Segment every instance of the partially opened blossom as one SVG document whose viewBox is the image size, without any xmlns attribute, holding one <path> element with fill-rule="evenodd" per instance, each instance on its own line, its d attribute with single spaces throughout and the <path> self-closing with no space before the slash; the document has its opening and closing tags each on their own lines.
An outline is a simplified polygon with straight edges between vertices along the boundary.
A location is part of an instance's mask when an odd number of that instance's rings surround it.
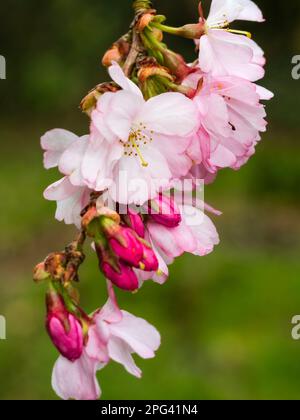
<svg viewBox="0 0 300 420">
<path fill-rule="evenodd" d="M 186 252 L 198 256 L 205 256 L 212 252 L 215 246 L 219 244 L 219 236 L 213 223 L 209 217 L 204 212 L 204 208 L 208 208 L 202 203 L 190 197 L 183 202 L 177 198 L 177 202 L 176 206 L 180 211 L 181 219 L 177 226 L 167 226 L 158 219 L 153 219 L 150 215 L 146 226 L 147 230 L 146 237 L 150 242 L 159 262 L 159 268 L 157 272 L 150 273 L 146 273 L 139 270 L 136 270 L 140 280 L 144 281 L 151 278 L 158 283 L 164 282 L 168 276 L 168 266 L 174 262 L 174 259 Z M 210 207 L 209 210 L 218 215 L 221 214 Z M 171 200 L 173 203 L 173 198 L 165 196 L 164 200 Z"/>
<path fill-rule="evenodd" d="M 131 203 L 142 204 L 150 198 L 154 198 L 158 191 L 168 187 L 173 177 L 177 178 L 186 174 L 190 169 L 192 162 L 185 153 L 190 141 L 190 137 L 198 128 L 198 124 L 196 109 L 192 101 L 181 94 L 173 92 L 161 94 L 145 101 L 141 92 L 136 85 L 126 78 L 119 66 L 115 63 L 110 70 L 111 77 L 124 89 L 116 93 L 107 93 L 100 97 L 97 104 L 97 109 L 92 113 L 91 138 L 83 161 L 82 170 L 84 179 L 89 187 L 99 191 L 111 187 L 112 181 L 121 186 L 125 176 L 128 182 L 122 189 L 111 188 L 110 193 L 114 199 L 123 204 Z M 136 181 L 135 188 L 130 190 L 129 183 Z"/>
<path fill-rule="evenodd" d="M 63 221 L 67 224 L 74 224 L 80 228 L 81 220 L 80 213 L 84 207 L 88 204 L 90 196 L 91 190 L 86 186 L 81 174 L 81 169 L 82 159 L 88 144 L 88 136 L 79 137 L 72 133 L 65 130 L 56 129 L 46 133 L 41 140 L 42 147 L 45 151 L 44 156 L 44 164 L 47 169 L 53 167 L 58 167 L 60 171 L 65 177 L 51 185 L 44 191 L 44 196 L 47 200 L 56 201 L 57 205 L 56 217 L 58 221 Z"/>
<path fill-rule="evenodd" d="M 268 99 L 272 98 L 272 93 L 244 79 L 228 76 L 213 77 L 204 75 L 200 71 L 184 82 L 193 86 L 198 89 L 193 101 L 197 105 L 201 127 L 191 142 L 188 153 L 193 160 L 212 174 L 216 173 L 218 169 L 228 167 L 238 169 L 253 155 L 256 145 L 260 139 L 260 133 L 266 131 L 267 123 L 265 119 L 266 114 L 264 105 L 260 103 L 260 99 Z"/>
<path fill-rule="evenodd" d="M 134 353 L 138 354 L 141 358 L 148 359 L 155 357 L 155 351 L 160 347 L 160 335 L 154 327 L 144 320 L 119 309 L 115 297 L 111 284 L 109 284 L 109 292 L 110 296 L 108 301 L 102 309 L 94 313 L 93 318 L 93 324 L 90 328 L 88 342 L 80 359 L 71 362 L 61 356 L 57 361 L 53 370 L 52 381 L 52 385 L 55 391 L 62 399 L 91 400 L 99 399 L 101 391 L 96 378 L 96 372 L 104 367 L 112 360 L 123 365 L 127 372 L 139 378 L 143 375 L 141 371 L 136 365 L 132 355 Z"/>
<path fill-rule="evenodd" d="M 262 22 L 264 21 L 262 13 L 255 3 L 249 0 L 213 0 L 211 6 L 210 12 L 207 19 L 201 17 L 200 21 L 203 25 L 205 34 L 200 37 L 199 46 L 199 66 L 201 70 L 214 76 L 237 76 L 252 81 L 256 81 L 263 78 L 265 61 L 263 50 L 250 38 L 250 34 L 234 29 L 230 29 L 230 24 L 236 20 L 244 20 Z"/>
</svg>

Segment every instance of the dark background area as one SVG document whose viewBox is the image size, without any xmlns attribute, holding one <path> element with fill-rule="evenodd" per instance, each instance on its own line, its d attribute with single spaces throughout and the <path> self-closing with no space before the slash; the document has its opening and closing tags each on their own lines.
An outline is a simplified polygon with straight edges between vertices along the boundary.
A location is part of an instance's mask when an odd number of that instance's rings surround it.
<svg viewBox="0 0 300 420">
<path fill-rule="evenodd" d="M 234 22 L 233 28 L 250 28 L 254 38 L 265 50 L 268 61 L 266 79 L 260 83 L 275 92 L 275 98 L 267 105 L 269 129 L 252 160 L 238 173 L 229 170 L 220 173 L 215 184 L 206 188 L 206 200 L 225 213 L 215 221 L 221 237 L 221 244 L 212 255 L 205 258 L 186 256 L 174 263 L 169 281 L 162 287 L 149 283 L 135 296 L 119 293 L 119 301 L 125 309 L 150 321 L 160 330 L 163 340 L 158 356 L 152 361 L 137 361 L 145 372 L 142 382 L 130 377 L 119 365 L 113 364 L 99 374 L 104 399 L 233 399 L 298 399 L 300 395 L 300 343 L 291 339 L 291 318 L 300 312 L 300 230 L 299 211 L 300 149 L 299 145 L 300 81 L 291 79 L 292 57 L 300 52 L 300 3 L 295 0 L 288 2 L 260 1 L 256 2 L 261 7 L 267 20 L 265 24 Z M 2 199 L 0 224 L 1 238 L 0 244 L 1 276 L 0 313 L 7 318 L 7 341 L 0 341 L 0 399 L 55 399 L 50 385 L 51 370 L 57 355 L 44 330 L 44 286 L 32 284 L 32 267 L 51 251 L 60 249 L 73 238 L 74 229 L 54 221 L 55 204 L 43 201 L 42 190 L 60 177 L 57 173 L 43 171 L 39 138 L 48 129 L 62 127 L 83 135 L 88 131 L 88 121 L 78 108 L 79 102 L 89 89 L 108 78 L 100 64 L 103 53 L 127 29 L 132 17 L 130 0 L 50 0 L 46 2 L 35 0 L 11 0 L 1 4 L 0 53 L 7 59 L 7 80 L 0 80 L 0 129 L 1 147 L 0 190 Z M 91 252 L 82 272 L 82 304 L 89 312 L 100 306 L 106 300 L 103 279 L 98 272 L 95 258 Z M 158 0 L 153 3 L 162 15 L 166 13 L 170 26 L 180 25 L 197 20 L 197 0 Z M 166 36 L 167 43 L 190 60 L 194 60 L 194 47 L 192 42 Z M 204 10 L 209 11 L 209 1 L 204 1 Z"/>
</svg>

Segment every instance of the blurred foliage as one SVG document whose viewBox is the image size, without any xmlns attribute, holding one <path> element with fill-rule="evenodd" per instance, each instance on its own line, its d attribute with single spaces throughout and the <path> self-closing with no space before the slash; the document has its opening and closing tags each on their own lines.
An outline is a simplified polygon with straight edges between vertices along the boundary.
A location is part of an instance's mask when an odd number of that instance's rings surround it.
<svg viewBox="0 0 300 420">
<path fill-rule="evenodd" d="M 149 283 L 135 296 L 119 293 L 120 302 L 124 308 L 147 319 L 161 331 L 163 342 L 156 360 L 137 363 L 145 370 L 142 382 L 132 378 L 116 364 L 106 368 L 100 375 L 104 398 L 211 399 L 298 399 L 300 392 L 300 344 L 291 340 L 291 317 L 300 312 L 299 251 L 300 247 L 299 192 L 300 171 L 299 136 L 299 82 L 291 79 L 291 56 L 300 53 L 300 2 L 275 2 L 259 0 L 258 4 L 263 8 L 267 24 L 239 23 L 234 26 L 251 28 L 255 39 L 263 46 L 269 59 L 266 78 L 263 84 L 275 92 L 277 97 L 267 106 L 271 125 L 254 158 L 238 173 L 225 171 L 219 175 L 216 183 L 206 189 L 207 201 L 224 211 L 224 215 L 216 220 L 222 243 L 208 258 L 183 257 L 173 266 L 170 281 L 162 287 Z M 1 5 L 0 52 L 7 60 L 7 81 L 0 81 L 0 119 L 1 147 L 0 188 L 2 199 L 0 226 L 1 232 L 0 254 L 1 274 L 0 313 L 7 317 L 7 341 L 0 341 L 0 399 L 55 399 L 50 386 L 51 369 L 57 355 L 44 330 L 44 287 L 31 283 L 31 267 L 51 251 L 62 248 L 73 236 L 74 229 L 54 222 L 54 204 L 42 200 L 42 190 L 59 177 L 57 173 L 43 171 L 38 139 L 43 132 L 55 126 L 63 127 L 79 133 L 86 133 L 88 121 L 77 108 L 80 100 L 91 87 L 108 78 L 100 66 L 101 56 L 114 40 L 127 30 L 131 17 L 130 0 L 54 0 L 43 2 L 36 0 L 11 0 Z M 105 302 L 103 280 L 98 272 L 95 257 L 90 253 L 88 262 L 82 270 L 82 303 L 90 312 Z M 197 0 L 156 0 L 155 4 L 173 26 L 197 20 Z M 166 37 L 172 47 L 184 53 L 189 60 L 193 59 L 194 47 L 189 41 Z M 210 2 L 204 1 L 207 10 Z"/>
</svg>

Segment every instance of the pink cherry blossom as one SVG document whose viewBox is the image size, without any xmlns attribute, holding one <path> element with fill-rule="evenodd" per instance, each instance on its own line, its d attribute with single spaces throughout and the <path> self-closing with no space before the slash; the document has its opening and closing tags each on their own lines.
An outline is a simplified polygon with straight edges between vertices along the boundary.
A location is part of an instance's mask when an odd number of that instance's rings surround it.
<svg viewBox="0 0 300 420">
<path fill-rule="evenodd" d="M 162 94 L 145 101 L 141 92 L 124 74 L 120 67 L 115 64 L 110 69 L 110 75 L 123 89 L 116 93 L 106 93 L 98 99 L 97 109 L 92 113 L 91 136 L 82 165 L 82 172 L 84 179 L 89 187 L 98 191 L 111 187 L 112 179 L 118 186 L 124 177 L 124 173 L 128 178 L 128 183 L 135 179 L 141 187 L 132 191 L 127 187 L 117 190 L 111 188 L 110 193 L 114 199 L 122 204 L 132 203 L 141 204 L 157 195 L 158 190 L 168 188 L 173 177 L 184 176 L 190 169 L 192 162 L 185 153 L 190 141 L 190 137 L 198 128 L 197 114 L 195 106 L 191 100 L 181 94 L 172 92 Z"/>
<path fill-rule="evenodd" d="M 79 137 L 72 133 L 61 129 L 55 129 L 48 132 L 42 137 L 41 142 L 42 147 L 45 151 L 44 156 L 44 164 L 47 169 L 58 166 L 59 170 L 65 177 L 51 185 L 44 191 L 44 196 L 47 200 L 56 201 L 57 203 L 56 220 L 63 221 L 67 224 L 74 224 L 80 229 L 81 219 L 80 214 L 83 208 L 88 204 L 91 191 L 85 184 L 81 174 L 81 167 L 82 159 L 88 144 L 88 136 Z"/>
<path fill-rule="evenodd" d="M 146 228 L 146 238 L 151 244 L 153 250 L 159 262 L 159 267 L 156 272 L 148 273 L 138 270 L 135 271 L 141 283 L 146 280 L 151 279 L 158 283 L 162 283 L 167 280 L 169 272 L 167 267 L 175 261 L 173 260 L 186 252 L 199 256 L 204 256 L 212 252 L 215 246 L 219 244 L 219 237 L 215 227 L 211 220 L 204 212 L 205 208 L 216 215 L 220 215 L 219 212 L 199 201 L 194 201 L 193 198 L 187 198 L 183 204 L 178 200 L 177 204 L 181 217 L 181 221 L 179 225 L 175 227 L 169 227 L 150 219 L 147 223 Z"/>
<path fill-rule="evenodd" d="M 214 174 L 221 168 L 229 167 L 238 170 L 252 155 L 255 151 L 255 147 L 260 139 L 260 132 L 265 132 L 267 124 L 265 119 L 266 115 L 264 107 L 260 102 L 261 99 L 269 99 L 273 96 L 271 92 L 241 78 L 226 76 L 212 77 L 204 75 L 199 72 L 184 82 L 190 86 L 198 87 L 194 100 L 199 112 L 199 117 L 201 121 L 201 126 L 197 134 L 192 139 L 188 152 L 189 156 L 202 168 L 197 173 L 202 172 L 202 176 L 209 180 L 208 173 Z"/>
<path fill-rule="evenodd" d="M 52 386 L 55 391 L 62 399 L 91 400 L 99 399 L 101 391 L 96 378 L 96 372 L 103 368 L 112 360 L 123 365 L 126 371 L 140 379 L 142 372 L 136 365 L 132 355 L 134 352 L 144 359 L 149 359 L 155 357 L 155 351 L 160 347 L 160 336 L 156 329 L 144 320 L 136 317 L 125 311 L 121 311 L 118 307 L 111 284 L 109 282 L 109 299 L 105 306 L 100 310 L 94 313 L 93 318 L 94 324 L 90 327 L 88 342 L 80 359 L 72 362 L 60 356 L 54 367 L 52 377 Z"/>
<path fill-rule="evenodd" d="M 240 31 L 233 30 L 228 28 L 230 23 L 236 20 L 244 20 L 262 22 L 264 21 L 262 13 L 255 3 L 249 0 L 213 0 L 208 18 L 205 21 L 202 16 L 200 22 L 204 24 L 205 34 L 200 38 L 199 47 L 199 67 L 204 73 L 209 73 L 213 76 L 236 76 L 252 81 L 256 81 L 263 78 L 265 61 L 264 54 L 261 48 L 252 40 Z"/>
</svg>

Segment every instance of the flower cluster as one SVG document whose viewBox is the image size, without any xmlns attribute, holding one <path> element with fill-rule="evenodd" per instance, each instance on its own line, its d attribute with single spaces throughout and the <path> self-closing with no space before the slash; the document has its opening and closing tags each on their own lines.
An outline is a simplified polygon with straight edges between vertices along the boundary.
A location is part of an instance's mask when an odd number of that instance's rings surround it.
<svg viewBox="0 0 300 420">
<path fill-rule="evenodd" d="M 251 34 L 230 28 L 234 20 L 263 21 L 262 13 L 251 0 L 212 0 L 210 14 L 205 18 L 201 4 L 199 21 L 176 28 L 165 25 L 165 17 L 157 14 L 148 0 L 135 0 L 134 4 L 135 18 L 128 33 L 113 44 L 103 57 L 103 65 L 107 67 L 111 80 L 95 87 L 82 101 L 81 107 L 90 119 L 89 133 L 81 137 L 62 129 L 51 130 L 42 137 L 41 144 L 44 151 L 44 165 L 46 169 L 57 168 L 64 177 L 46 189 L 43 197 L 57 202 L 56 218 L 79 229 L 78 238 L 61 252 L 51 254 L 35 268 L 35 280 L 48 282 L 46 327 L 53 343 L 61 354 L 54 368 L 52 382 L 54 390 L 63 399 L 98 399 L 101 393 L 95 374 L 112 360 L 122 364 L 129 373 L 140 378 L 141 372 L 132 358 L 132 352 L 144 358 L 152 358 L 160 343 L 160 337 L 156 329 L 145 321 L 119 309 L 113 287 L 134 293 L 149 279 L 161 284 L 165 282 L 169 274 L 168 268 L 176 258 L 187 252 L 199 256 L 210 254 L 219 242 L 219 237 L 213 222 L 205 213 L 222 214 L 205 203 L 198 193 L 207 184 L 213 182 L 221 168 L 231 168 L 237 170 L 249 160 L 267 127 L 265 108 L 261 101 L 271 99 L 272 93 L 255 83 L 264 76 L 265 57 L 262 50 L 251 38 Z M 83 246 L 87 239 L 91 240 L 93 249 L 98 257 L 99 267 L 107 281 L 109 298 L 107 303 L 91 315 L 87 315 L 80 306 L 79 295 L 75 285 L 78 280 L 78 270 L 84 259 Z M 188 64 L 180 54 L 170 50 L 163 41 L 165 33 L 194 40 L 198 55 L 192 64 Z"/>
</svg>

